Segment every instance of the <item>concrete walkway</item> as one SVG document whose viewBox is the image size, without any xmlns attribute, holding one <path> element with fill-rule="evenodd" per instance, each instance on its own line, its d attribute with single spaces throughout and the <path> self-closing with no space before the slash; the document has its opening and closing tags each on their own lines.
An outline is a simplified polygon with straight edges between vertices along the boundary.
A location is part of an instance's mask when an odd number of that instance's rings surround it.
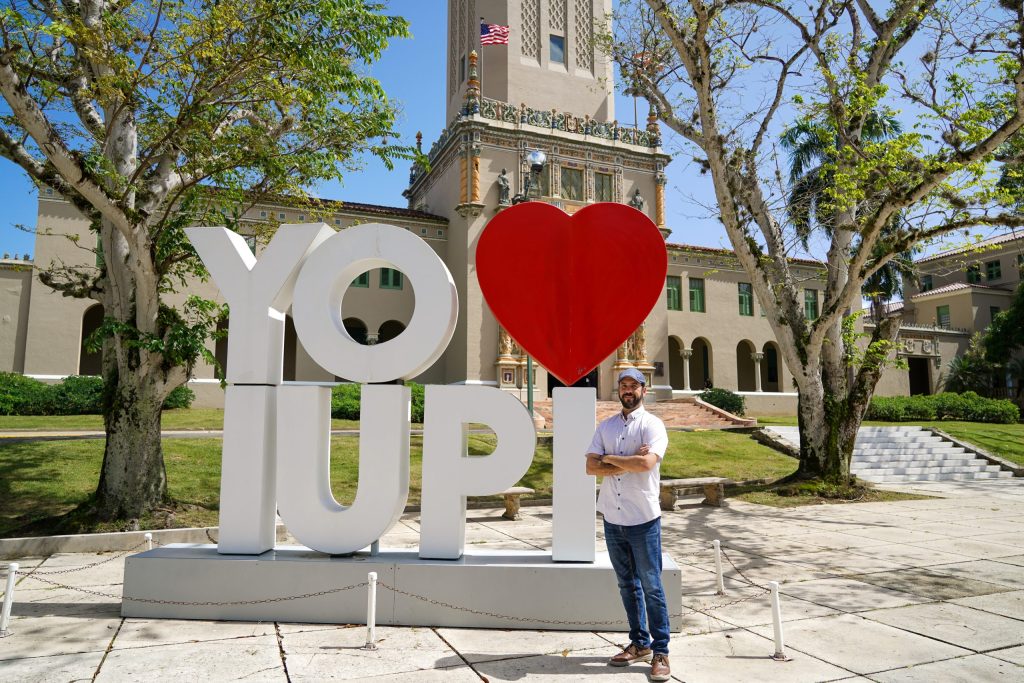
<svg viewBox="0 0 1024 683">
<path fill-rule="evenodd" d="M 901 487 L 942 498 L 896 502 L 777 509 L 736 502 L 724 509 L 688 505 L 664 516 L 665 545 L 683 569 L 683 634 L 673 635 L 671 661 L 674 678 L 681 681 L 1008 681 L 1024 679 L 1024 479 L 979 482 L 940 482 Z M 372 680 L 377 681 L 646 681 L 648 665 L 612 669 L 604 663 L 626 639 L 622 633 L 482 630 L 442 628 L 378 628 L 378 650 L 364 651 L 364 626 L 140 620 L 119 617 L 123 559 L 117 555 L 66 554 L 22 560 L 9 637 L 0 639 L 0 681 L 148 681 L 176 679 L 214 681 Z M 524 507 L 522 521 L 504 521 L 497 510 L 471 510 L 466 542 L 493 548 L 547 548 L 550 541 L 550 507 Z M 774 662 L 770 604 L 759 583 L 780 581 L 788 662 Z M 418 516 L 408 514 L 384 540 L 385 547 L 411 547 L 418 543 Z M 708 546 L 716 538 L 726 547 L 726 596 L 716 596 L 713 555 Z"/>
</svg>

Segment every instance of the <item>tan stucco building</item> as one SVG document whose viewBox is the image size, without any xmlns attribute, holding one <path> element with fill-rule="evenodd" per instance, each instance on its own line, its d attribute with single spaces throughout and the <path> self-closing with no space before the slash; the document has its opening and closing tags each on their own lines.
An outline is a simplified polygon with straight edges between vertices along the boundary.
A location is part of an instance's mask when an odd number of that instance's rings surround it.
<svg viewBox="0 0 1024 683">
<path fill-rule="evenodd" d="M 429 169 L 411 168 L 405 208 L 325 201 L 317 218 L 337 229 L 371 220 L 401 226 L 426 241 L 447 265 L 459 290 L 460 310 L 456 333 L 446 353 L 416 381 L 499 386 L 525 399 L 526 360 L 520 349 L 503 333 L 484 301 L 475 274 L 475 245 L 488 221 L 523 193 L 571 212 L 596 201 L 628 202 L 644 211 L 666 235 L 665 170 L 671 158 L 662 151 L 656 122 L 641 129 L 619 126 L 615 118 L 611 64 L 593 47 L 594 23 L 609 13 L 611 0 L 450 0 L 447 54 L 447 127 L 428 149 Z M 657 399 L 690 395 L 711 384 L 746 394 L 751 412 L 795 412 L 796 394 L 772 332 L 741 268 L 730 251 L 667 243 L 668 274 L 665 295 L 635 335 L 584 381 L 597 386 L 600 398 L 612 398 L 616 368 L 634 364 L 648 374 Z M 43 286 L 24 260 L 0 260 L 0 368 L 46 379 L 99 372 L 99 359 L 83 351 L 82 342 L 102 320 L 102 309 L 93 302 L 63 297 Z M 949 289 L 957 274 L 938 256 L 921 262 L 925 269 L 934 267 L 932 291 L 908 293 L 908 323 L 901 336 L 912 370 L 885 372 L 879 393 L 906 393 L 924 387 L 923 363 L 928 365 L 927 387 L 933 391 L 939 366 L 966 345 L 966 332 L 931 326 L 937 307 L 949 306 L 948 327 L 971 329 L 987 324 L 991 306 L 1005 306 L 1018 272 L 1010 262 L 1003 265 L 1004 281 Z M 365 274 L 351 286 L 342 304 L 345 327 L 356 340 L 378 344 L 400 334 L 411 315 L 415 297 L 412 284 L 396 271 L 384 269 Z M 81 213 L 46 188 L 40 193 L 34 266 L 95 263 L 94 237 Z M 252 208 L 243 216 L 242 232 L 264 233 L 266 227 L 314 220 L 292 205 L 267 203 Z M 303 350 L 289 321 L 286 331 L 285 380 L 334 381 Z M 806 314 L 816 316 L 821 294 L 820 263 L 795 260 L 796 275 L 805 282 Z M 199 366 L 192 384 L 203 404 L 219 405 L 223 397 L 212 366 Z M 510 26 L 508 46 L 480 46 L 479 17 Z M 213 283 L 193 282 L 172 303 L 192 293 L 222 300 Z M 535 370 L 535 398 L 544 398 L 556 381 L 541 368 Z M 515 285 L 517 260 L 529 254 L 509 254 L 509 286 Z M 539 171 L 530 168 L 529 154 L 543 151 L 547 161 Z M 226 359 L 226 340 L 211 347 L 222 364 Z"/>
</svg>

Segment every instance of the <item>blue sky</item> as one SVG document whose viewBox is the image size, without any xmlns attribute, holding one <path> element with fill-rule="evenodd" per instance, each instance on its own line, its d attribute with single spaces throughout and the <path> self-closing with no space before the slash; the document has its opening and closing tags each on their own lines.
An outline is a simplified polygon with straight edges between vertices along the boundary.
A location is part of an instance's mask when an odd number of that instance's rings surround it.
<svg viewBox="0 0 1024 683">
<path fill-rule="evenodd" d="M 390 97 L 398 102 L 402 110 L 398 126 L 404 143 L 413 144 L 418 130 L 423 132 L 426 150 L 446 124 L 444 118 L 446 21 L 442 3 L 437 0 L 392 0 L 389 5 L 391 11 L 410 20 L 413 38 L 394 42 L 371 71 L 381 81 Z M 688 154 L 669 165 L 666 209 L 668 225 L 673 229 L 672 241 L 711 246 L 728 247 L 727 238 L 716 221 L 698 218 L 706 212 L 683 197 L 680 188 L 713 197 L 709 182 L 694 173 L 688 173 L 684 167 Z M 34 187 L 19 167 L 4 159 L 0 159 L 0 201 L 6 210 L 0 218 L 0 252 L 22 255 L 34 253 L 34 235 L 17 229 L 18 224 L 34 228 L 36 220 L 37 195 Z M 406 206 L 401 193 L 407 186 L 408 166 L 403 163 L 390 172 L 377 160 L 370 158 L 360 171 L 347 173 L 344 184 L 330 183 L 316 189 L 319 195 L 328 198 L 394 206 Z M 619 120 L 624 123 L 633 123 L 633 99 L 619 96 L 616 105 Z M 642 100 L 638 105 L 641 124 L 646 120 L 647 106 Z M 503 46 L 487 46 L 483 50 L 496 51 L 508 49 Z"/>
</svg>

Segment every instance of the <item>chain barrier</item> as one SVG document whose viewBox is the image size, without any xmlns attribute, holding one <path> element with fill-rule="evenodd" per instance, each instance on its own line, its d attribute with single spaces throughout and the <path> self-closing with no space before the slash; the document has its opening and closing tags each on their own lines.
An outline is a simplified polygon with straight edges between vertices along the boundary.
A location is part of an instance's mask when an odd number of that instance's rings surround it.
<svg viewBox="0 0 1024 683">
<path fill-rule="evenodd" d="M 106 558 L 91 564 L 83 565 L 77 565 L 73 567 L 57 570 L 35 569 L 25 575 L 30 576 L 37 574 L 46 575 L 54 575 L 67 574 L 82 571 L 108 563 L 135 551 L 147 544 L 147 540 L 144 540 L 135 546 L 123 551 L 119 551 Z M 160 545 L 154 539 L 154 545 Z"/>
<path fill-rule="evenodd" d="M 100 597 L 150 604 L 157 604 L 181 606 L 230 606 L 251 605 L 272 603 L 319 597 L 367 586 L 368 582 L 364 581 L 346 586 L 303 594 L 250 600 L 232 601 L 182 601 L 124 596 L 72 586 L 29 574 L 23 578 L 32 579 L 57 587 L 80 592 Z"/>
<path fill-rule="evenodd" d="M 250 600 L 228 601 L 187 601 L 123 596 L 61 583 L 44 577 L 38 574 L 65 574 L 101 565 L 123 556 L 141 547 L 144 543 L 90 565 L 49 572 L 36 571 L 25 575 L 24 580 L 32 579 L 55 587 L 110 599 L 152 604 L 205 607 L 257 605 L 321 597 L 369 586 L 367 580 L 341 587 L 303 594 Z M 554 626 L 612 626 L 628 623 L 625 619 L 600 621 L 543 619 L 510 615 L 460 606 L 400 589 L 383 581 L 377 581 L 378 585 L 397 594 L 435 606 L 476 615 L 515 622 L 539 624 Z M 746 577 L 723 549 L 722 554 L 733 568 L 749 585 L 758 588 L 759 592 L 705 608 L 686 607 L 680 612 L 670 613 L 670 618 L 681 618 L 691 613 L 712 617 L 711 612 L 755 599 L 769 593 L 770 589 Z M 697 557 L 696 552 L 689 557 Z"/>
</svg>

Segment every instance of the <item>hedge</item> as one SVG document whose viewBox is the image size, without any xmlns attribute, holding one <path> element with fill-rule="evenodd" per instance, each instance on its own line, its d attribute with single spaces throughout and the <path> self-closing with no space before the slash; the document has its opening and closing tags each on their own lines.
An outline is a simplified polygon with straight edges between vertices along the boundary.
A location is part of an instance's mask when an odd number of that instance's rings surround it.
<svg viewBox="0 0 1024 683">
<path fill-rule="evenodd" d="M 741 416 L 745 414 L 745 398 L 737 394 L 726 389 L 716 387 L 705 390 L 698 394 L 698 398 L 707 403 L 724 410 L 734 415 Z"/>
<path fill-rule="evenodd" d="M 360 419 L 360 407 L 361 385 L 356 383 L 336 385 L 332 390 L 331 414 L 333 418 L 356 420 Z M 411 421 L 415 423 L 422 423 L 424 411 L 424 389 L 423 385 L 407 381 L 406 385 L 411 389 L 412 399 Z"/>
<path fill-rule="evenodd" d="M 955 393 L 947 392 L 942 394 L 889 397 L 873 397 L 864 419 L 873 420 L 899 422 L 925 420 L 952 420 L 1009 424 L 1018 422 L 1020 418 L 1019 408 L 1011 401 L 1004 399 L 991 399 L 979 396 L 976 392 Z"/>
<path fill-rule="evenodd" d="M 104 382 L 100 376 L 70 376 L 55 384 L 49 384 L 15 373 L 0 372 L 0 415 L 58 415 L 101 414 L 103 410 L 103 398 Z M 163 409 L 188 408 L 196 396 L 187 386 L 179 386 L 171 392 L 164 404 Z"/>
</svg>

